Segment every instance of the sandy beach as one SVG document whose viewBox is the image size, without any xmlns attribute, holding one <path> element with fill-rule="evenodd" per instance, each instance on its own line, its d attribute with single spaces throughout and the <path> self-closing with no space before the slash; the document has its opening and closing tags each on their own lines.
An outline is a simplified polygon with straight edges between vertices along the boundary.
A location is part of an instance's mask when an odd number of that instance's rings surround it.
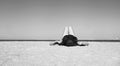
<svg viewBox="0 0 120 66">
<path fill-rule="evenodd" d="M 50 42 L 31 42 L 33 41 L 28 42 L 26 41 L 22 42 L 18 41 L 12 41 L 14 42 L 7 41 L 9 42 L 0 42 L 0 66 L 119 66 L 120 64 L 120 42 L 88 42 L 89 44 L 89 46 L 84 46 L 78 47 L 80 46 L 73 47 L 57 46 L 49 46 Z"/>
</svg>

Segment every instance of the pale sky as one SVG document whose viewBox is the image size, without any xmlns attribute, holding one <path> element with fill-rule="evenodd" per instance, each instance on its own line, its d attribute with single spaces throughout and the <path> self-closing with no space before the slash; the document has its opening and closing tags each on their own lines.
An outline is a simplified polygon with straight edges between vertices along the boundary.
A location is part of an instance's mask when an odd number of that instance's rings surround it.
<svg viewBox="0 0 120 66">
<path fill-rule="evenodd" d="M 120 39 L 120 0 L 0 0 L 0 39 L 60 39 L 62 36 L 64 29 L 65 26 L 72 26 L 74 30 L 76 36 L 80 39 Z"/>
</svg>

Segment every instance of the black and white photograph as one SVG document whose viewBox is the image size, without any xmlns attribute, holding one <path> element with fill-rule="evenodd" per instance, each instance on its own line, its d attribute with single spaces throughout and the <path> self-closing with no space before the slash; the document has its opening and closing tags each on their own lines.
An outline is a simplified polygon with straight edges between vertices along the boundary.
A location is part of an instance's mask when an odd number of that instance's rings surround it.
<svg viewBox="0 0 120 66">
<path fill-rule="evenodd" d="M 0 66 L 120 66 L 120 0 L 0 0 Z"/>
</svg>

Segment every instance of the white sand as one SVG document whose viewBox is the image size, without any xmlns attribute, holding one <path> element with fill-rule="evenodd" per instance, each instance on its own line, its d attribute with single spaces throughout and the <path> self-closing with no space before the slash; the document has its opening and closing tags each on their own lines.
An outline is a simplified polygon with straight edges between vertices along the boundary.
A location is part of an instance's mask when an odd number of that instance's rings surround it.
<svg viewBox="0 0 120 66">
<path fill-rule="evenodd" d="M 55 46 L 49 46 L 49 42 L 0 42 L 0 66 L 120 66 L 120 42 L 89 42 L 90 43 L 89 46 L 77 47 L 73 47 Z"/>
</svg>

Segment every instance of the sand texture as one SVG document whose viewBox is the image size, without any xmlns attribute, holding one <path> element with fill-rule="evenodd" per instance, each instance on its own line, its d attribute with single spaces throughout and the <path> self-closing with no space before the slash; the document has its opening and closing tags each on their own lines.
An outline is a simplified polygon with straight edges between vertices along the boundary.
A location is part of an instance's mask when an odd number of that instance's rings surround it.
<svg viewBox="0 0 120 66">
<path fill-rule="evenodd" d="M 11 42 L 9 41 L 7 42 L 0 42 L 0 66 L 120 66 L 120 42 L 89 42 L 89 46 L 75 47 L 56 46 L 49 46 L 50 42 L 26 42 L 28 41 L 20 42 L 15 41 Z"/>
</svg>

